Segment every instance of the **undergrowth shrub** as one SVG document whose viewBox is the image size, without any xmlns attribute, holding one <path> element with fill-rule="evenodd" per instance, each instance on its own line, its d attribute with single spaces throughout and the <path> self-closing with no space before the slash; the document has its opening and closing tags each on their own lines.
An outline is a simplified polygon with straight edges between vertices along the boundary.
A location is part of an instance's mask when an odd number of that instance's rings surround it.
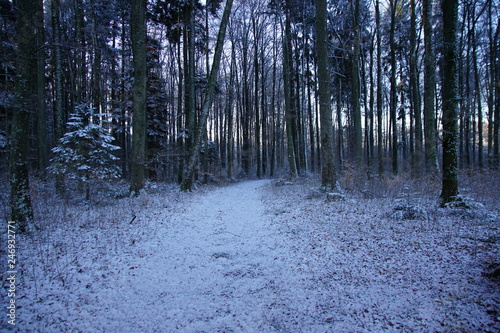
<svg viewBox="0 0 500 333">
<path fill-rule="evenodd" d="M 113 154 L 121 148 L 112 144 L 114 138 L 104 127 L 94 122 L 95 118 L 99 117 L 87 104 L 83 104 L 76 107 L 67 124 L 68 131 L 59 141 L 59 145 L 52 149 L 54 156 L 51 160 L 51 165 L 47 170 L 53 174 L 63 176 L 69 179 L 77 180 L 82 188 L 86 191 L 86 196 L 89 201 L 90 198 L 90 183 L 96 180 L 111 179 L 120 177 L 121 172 L 117 162 L 120 159 Z"/>
</svg>

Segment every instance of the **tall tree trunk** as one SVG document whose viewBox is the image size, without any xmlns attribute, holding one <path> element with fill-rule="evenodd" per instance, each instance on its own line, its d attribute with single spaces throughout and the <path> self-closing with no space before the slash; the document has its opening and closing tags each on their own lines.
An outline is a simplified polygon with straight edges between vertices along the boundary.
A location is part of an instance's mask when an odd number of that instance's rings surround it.
<svg viewBox="0 0 500 333">
<path fill-rule="evenodd" d="M 295 107 L 292 98 L 292 88 L 291 68 L 292 64 L 291 53 L 291 44 L 290 40 L 291 36 L 290 18 L 289 15 L 290 7 L 289 0 L 287 0 L 287 5 L 285 19 L 285 32 L 283 36 L 283 71 L 285 106 L 285 120 L 287 143 L 287 154 L 289 166 L 289 176 L 293 178 L 297 176 L 297 170 L 295 154 L 293 127 L 293 108 Z"/>
<path fill-rule="evenodd" d="M 334 149 L 334 139 L 330 89 L 330 74 L 328 58 L 327 11 L 327 4 L 326 0 L 316 0 L 316 49 L 318 61 L 318 89 L 319 99 L 321 130 L 321 180 L 322 186 L 332 189 L 336 187 L 337 178 L 335 166 Z"/>
<path fill-rule="evenodd" d="M 375 34 L 373 33 L 371 37 L 370 48 L 369 75 L 370 97 L 369 102 L 369 106 L 367 109 L 368 115 L 366 116 L 365 123 L 366 140 L 367 150 L 367 157 L 368 177 L 371 178 L 373 171 L 374 142 L 374 116 L 375 94 L 375 90 L 374 73 L 373 69 L 374 65 L 374 46 Z"/>
<path fill-rule="evenodd" d="M 305 42 L 306 36 L 297 46 L 295 51 L 296 57 L 296 62 L 297 70 L 295 71 L 296 75 L 297 91 L 296 89 L 297 113 L 297 129 L 296 134 L 298 157 L 299 173 L 306 173 L 308 170 L 308 165 L 306 141 L 306 135 L 307 131 L 306 126 L 305 101 L 305 88 L 304 75 L 300 74 L 305 72 L 304 55 Z"/>
<path fill-rule="evenodd" d="M 279 44 L 277 36 L 277 28 L 278 24 L 274 24 L 273 29 L 273 40 L 272 57 L 273 61 L 272 70 L 272 74 L 271 103 L 271 107 L 272 113 L 271 120 L 272 132 L 270 160 L 270 176 L 274 177 L 276 166 L 277 161 L 278 139 L 278 127 L 279 127 L 277 119 L 281 118 L 280 117 L 280 102 L 276 103 L 277 97 L 277 83 L 278 79 L 277 70 L 277 64 L 278 52 Z"/>
<path fill-rule="evenodd" d="M 424 33 L 424 45 L 425 49 L 424 62 L 424 125 L 425 147 L 426 164 L 427 170 L 431 175 L 437 175 L 439 170 L 437 157 L 436 136 L 435 98 L 435 87 L 436 83 L 435 74 L 435 60 L 433 42 L 433 30 L 431 21 L 432 13 L 432 0 L 422 0 L 422 18 Z"/>
<path fill-rule="evenodd" d="M 54 116 L 54 134 L 56 141 L 64 135 L 64 122 L 63 87 L 62 51 L 61 32 L 59 16 L 59 8 L 60 0 L 52 0 L 51 3 L 52 27 L 53 31 L 55 71 L 54 76 L 55 93 L 54 100 L 55 107 Z"/>
<path fill-rule="evenodd" d="M 64 135 L 65 121 L 63 90 L 63 78 L 62 57 L 61 32 L 59 16 L 59 10 L 60 0 L 51 0 L 51 12 L 53 35 L 53 43 L 55 68 L 54 77 L 54 88 L 55 93 L 54 98 L 54 138 L 56 142 Z M 59 173 L 56 177 L 56 190 L 58 194 L 62 194 L 64 191 L 64 175 Z"/>
<path fill-rule="evenodd" d="M 395 37 L 396 15 L 398 0 L 391 0 L 391 13 L 390 36 L 390 56 L 391 70 L 390 83 L 391 87 L 390 96 L 391 96 L 390 103 L 390 113 L 392 136 L 392 168 L 393 174 L 398 174 L 398 143 L 397 112 L 397 98 L 396 75 L 396 50 Z"/>
<path fill-rule="evenodd" d="M 194 0 L 190 0 L 188 7 L 188 25 L 185 26 L 184 41 L 184 51 L 185 73 L 185 86 L 184 93 L 185 105 L 184 103 L 185 111 L 185 122 L 186 120 L 185 131 L 187 132 L 186 145 L 188 151 L 193 148 L 197 117 L 196 112 L 196 100 L 195 77 L 196 68 L 195 55 L 195 23 Z M 187 155 L 184 164 L 188 163 L 188 156 Z M 181 170 L 182 174 L 184 171 L 182 168 Z"/>
<path fill-rule="evenodd" d="M 376 13 L 376 20 L 377 42 L 377 106 L 376 104 L 377 112 L 377 139 L 378 161 L 378 169 L 379 177 L 382 177 L 384 173 L 383 154 L 383 106 L 382 65 L 382 47 L 381 42 L 382 40 L 380 24 L 380 7 L 379 0 L 377 0 L 375 9 Z"/>
<path fill-rule="evenodd" d="M 44 12 L 43 4 L 43 0 L 36 0 L 36 26 L 37 64 L 37 115 L 38 156 L 38 168 L 39 176 L 44 180 L 46 176 L 46 169 L 48 165 L 48 158 L 47 125 L 45 84 L 45 63 L 46 59 L 45 46 Z"/>
<path fill-rule="evenodd" d="M 125 23 L 127 11 L 123 9 L 121 21 L 122 21 L 121 40 L 122 44 L 121 57 L 121 92 L 119 124 L 120 132 L 118 137 L 120 146 L 122 176 L 126 179 L 129 179 L 129 149 L 130 151 L 129 142 L 129 138 L 127 120 L 129 114 L 127 111 L 126 105 L 129 96 L 125 93 L 126 89 L 125 81 L 126 65 L 126 46 L 127 41 L 126 34 L 126 27 Z"/>
<path fill-rule="evenodd" d="M 499 144 L 500 136 L 500 58 L 498 57 L 500 53 L 500 16 L 498 19 L 497 29 L 495 35 L 495 42 L 497 46 L 496 54 L 497 60 L 495 66 L 495 76 L 496 80 L 495 93 L 495 107 L 493 125 L 493 166 L 496 170 L 500 168 L 500 142 Z"/>
<path fill-rule="evenodd" d="M 194 143 L 189 156 L 188 162 L 181 185 L 181 190 L 186 191 L 192 190 L 194 174 L 200 151 L 203 137 L 205 133 L 207 120 L 213 100 L 216 83 L 220 66 L 226 31 L 233 2 L 233 0 L 227 0 L 226 3 L 221 21 L 216 43 L 213 61 L 202 106 L 202 111 L 199 123 L 194 138 Z"/>
<path fill-rule="evenodd" d="M 260 55 L 261 61 L 260 61 L 262 77 L 260 81 L 261 83 L 261 113 L 262 111 L 261 123 L 260 125 L 262 129 L 262 154 L 261 152 L 262 160 L 262 174 L 264 177 L 267 173 L 268 155 L 269 146 L 268 133 L 268 111 L 266 98 L 267 93 L 266 84 L 267 78 L 265 68 L 265 58 L 264 47 L 262 47 L 260 51 Z"/>
<path fill-rule="evenodd" d="M 459 94 L 462 98 L 459 99 L 460 115 L 460 124 L 463 125 L 463 131 L 461 131 L 461 140 L 459 141 L 462 148 L 459 155 L 461 166 L 465 166 L 469 168 L 472 166 L 471 152 L 472 130 L 471 132 L 472 118 L 472 112 L 473 106 L 470 74 L 471 56 L 471 47 L 470 34 L 467 33 L 467 27 L 470 31 L 470 20 L 469 6 L 463 10 L 462 23 L 461 36 L 459 40 L 459 50 L 466 50 L 465 61 L 461 61 L 457 63 L 459 76 L 458 80 Z"/>
<path fill-rule="evenodd" d="M 456 200 L 459 193 L 458 186 L 458 131 L 457 127 L 458 121 L 458 85 L 457 56 L 457 36 L 456 38 L 458 15 L 458 0 L 443 0 L 442 4 L 443 20 L 444 53 L 443 66 L 443 87 L 447 87 L 442 91 L 443 107 L 443 172 L 441 197 L 443 205 Z"/>
<path fill-rule="evenodd" d="M 336 97 L 336 103 L 337 125 L 337 136 L 338 140 L 337 144 L 338 152 L 338 168 L 341 172 L 343 168 L 344 164 L 344 139 L 343 120 L 342 97 L 342 91 L 343 87 L 342 83 L 342 79 L 340 75 L 337 76 Z"/>
<path fill-rule="evenodd" d="M 415 145 L 413 157 L 414 164 L 412 165 L 413 175 L 417 177 L 421 176 L 422 166 L 422 153 L 423 143 L 422 128 L 421 105 L 420 93 L 419 76 L 419 72 L 417 66 L 418 61 L 417 58 L 417 40 L 416 17 L 416 5 L 415 0 L 411 0 L 411 16 L 410 39 L 410 72 L 411 96 L 412 106 L 415 122 Z"/>
<path fill-rule="evenodd" d="M 488 109 L 488 146 L 487 150 L 488 154 L 488 166 L 491 168 L 493 165 L 493 118 L 494 112 L 495 90 L 496 82 L 495 78 L 496 48 L 497 47 L 495 42 L 493 30 L 493 1 L 489 1 L 488 8 L 488 28 L 489 50 L 489 82 Z"/>
<path fill-rule="evenodd" d="M 131 22 L 130 22 L 134 72 L 133 95 L 133 117 L 132 124 L 133 128 L 131 158 L 131 177 L 130 192 L 137 195 L 140 190 L 144 188 L 145 174 L 146 140 L 146 128 L 147 124 L 146 113 L 146 84 L 147 80 L 146 45 L 146 23 L 145 19 L 146 7 L 146 0 L 131 0 Z"/>
<path fill-rule="evenodd" d="M 33 74 L 37 70 L 36 53 L 36 26 L 34 18 L 36 14 L 36 8 L 30 0 L 17 0 L 18 11 L 17 24 L 17 44 L 18 48 L 15 84 L 15 105 L 13 113 L 10 147 L 9 165 L 10 177 L 10 192 L 11 220 L 15 222 L 18 230 L 23 233 L 33 221 L 33 212 L 31 203 L 29 181 L 29 153 L 30 149 L 29 130 L 29 120 L 33 115 L 33 106 L 37 104 L 33 93 L 36 89 L 36 78 Z"/>
<path fill-rule="evenodd" d="M 102 61 L 100 36 L 98 35 L 97 28 L 97 24 L 99 24 L 95 6 L 91 4 L 90 14 L 91 24 L 91 36 L 93 52 L 91 55 L 92 61 L 91 69 L 92 103 L 96 111 L 96 114 L 103 114 L 102 110 L 103 104 L 102 102 L 103 98 L 102 96 L 103 92 L 102 86 L 101 63 Z"/>
<path fill-rule="evenodd" d="M 289 39 L 290 45 L 289 49 L 290 53 L 290 60 L 289 64 L 290 76 L 290 95 L 291 107 L 290 111 L 291 117 L 291 133 L 294 143 L 294 150 L 295 160 L 298 176 L 305 170 L 304 164 L 302 138 L 301 114 L 300 95 L 300 70 L 299 66 L 300 62 L 299 47 L 299 43 L 296 38 L 292 38 L 292 30 L 290 29 Z M 294 42 L 296 43 L 295 47 L 293 47 Z"/>
<path fill-rule="evenodd" d="M 256 30 L 260 28 L 257 25 L 257 18 L 252 14 L 252 23 L 254 34 L 254 95 L 255 129 L 255 145 L 256 163 L 257 169 L 256 173 L 258 179 L 262 177 L 261 152 L 261 135 L 260 113 L 259 94 L 259 81 L 261 73 L 260 74 L 259 57 L 259 43 L 260 33 Z"/>
<path fill-rule="evenodd" d="M 234 148 L 233 119 L 233 110 L 234 92 L 235 86 L 236 66 L 236 57 L 235 46 L 232 42 L 231 55 L 231 61 L 229 79 L 229 86 L 226 88 L 229 90 L 228 95 L 228 100 L 226 106 L 227 130 L 227 178 L 230 179 L 233 177 L 233 164 Z"/>
<path fill-rule="evenodd" d="M 352 111 L 354 123 L 355 157 L 357 167 L 361 168 L 363 159 L 362 136 L 361 104 L 360 71 L 360 65 L 359 61 L 360 53 L 360 0 L 354 0 L 353 16 L 354 40 L 352 66 Z"/>
<path fill-rule="evenodd" d="M 483 155 L 483 120 L 482 103 L 481 96 L 482 98 L 480 83 L 481 79 L 479 73 L 477 55 L 476 27 L 475 11 L 473 6 L 472 12 L 473 18 L 472 16 L 473 21 L 472 30 L 472 52 L 475 86 L 474 86 L 476 94 L 478 119 L 478 123 L 477 127 L 478 131 L 478 168 L 484 168 Z"/>
<path fill-rule="evenodd" d="M 316 169 L 317 165 L 316 160 L 316 147 L 314 126 L 313 109 L 312 97 L 311 92 L 311 79 L 307 76 L 306 81 L 307 110 L 309 133 L 310 158 L 310 168 L 313 173 Z M 306 72 L 309 73 L 310 71 L 310 52 L 306 52 Z"/>
<path fill-rule="evenodd" d="M 249 66 L 249 45 L 247 28 L 245 25 L 244 29 L 242 45 L 242 78 L 243 82 L 242 103 L 243 103 L 242 108 L 243 113 L 241 118 L 242 120 L 241 127 L 242 125 L 242 144 L 241 148 L 242 152 L 241 162 L 244 173 L 248 176 L 250 174 L 251 160 L 251 132 L 250 128 L 251 116 L 251 110 L 249 74 L 250 71 Z"/>
<path fill-rule="evenodd" d="M 86 76 L 85 72 L 86 64 L 85 65 L 86 54 L 84 26 L 84 13 L 83 4 L 82 0 L 76 0 L 75 3 L 75 19 L 76 23 L 75 30 L 75 41 L 81 50 L 76 51 L 76 57 L 75 61 L 76 71 L 76 77 L 75 79 L 76 83 L 75 92 L 76 96 L 75 101 L 77 105 L 83 103 L 86 97 Z M 122 29 L 124 29 L 125 23 L 124 15 L 122 12 Z"/>
</svg>

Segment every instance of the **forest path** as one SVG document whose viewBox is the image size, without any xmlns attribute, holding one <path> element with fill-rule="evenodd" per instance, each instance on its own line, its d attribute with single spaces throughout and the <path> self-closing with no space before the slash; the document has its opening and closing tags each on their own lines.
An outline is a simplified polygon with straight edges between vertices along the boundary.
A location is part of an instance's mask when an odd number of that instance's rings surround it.
<svg viewBox="0 0 500 333">
<path fill-rule="evenodd" d="M 307 199 L 308 184 L 275 186 L 271 180 L 243 182 L 222 187 L 206 187 L 194 193 L 179 193 L 177 187 L 158 188 L 149 195 L 119 200 L 113 205 L 92 208 L 76 206 L 67 213 L 69 222 L 42 234 L 43 238 L 25 237 L 19 262 L 23 263 L 23 276 L 19 285 L 19 325 L 16 332 L 154 332 L 165 333 L 260 332 L 411 332 L 492 332 L 500 329 L 499 293 L 496 282 L 485 280 L 481 273 L 486 263 L 496 262 L 500 243 L 473 239 L 492 239 L 498 235 L 498 219 L 471 218 L 442 213 L 434 219 L 422 220 L 387 217 L 387 207 L 392 199 L 350 199 L 331 203 L 321 199 Z"/>
<path fill-rule="evenodd" d="M 115 310 L 128 314 L 124 322 L 113 322 L 113 330 L 161 332 L 223 332 L 242 331 L 263 332 L 279 330 L 279 321 L 289 315 L 284 294 L 301 293 L 293 287 L 296 283 L 290 282 L 301 278 L 295 274 L 289 261 L 290 250 L 285 246 L 286 241 L 272 225 L 271 213 L 267 211 L 261 197 L 263 188 L 271 181 L 261 180 L 238 183 L 215 189 L 202 195 L 195 195 L 182 213 L 174 215 L 174 219 L 163 223 L 149 248 L 143 248 L 147 255 L 133 270 L 129 270 L 127 280 L 120 282 L 132 289 L 125 292 L 128 299 Z M 122 288 L 113 288 L 114 296 L 106 297 L 110 303 L 106 309 L 116 308 L 115 302 L 124 295 Z"/>
</svg>

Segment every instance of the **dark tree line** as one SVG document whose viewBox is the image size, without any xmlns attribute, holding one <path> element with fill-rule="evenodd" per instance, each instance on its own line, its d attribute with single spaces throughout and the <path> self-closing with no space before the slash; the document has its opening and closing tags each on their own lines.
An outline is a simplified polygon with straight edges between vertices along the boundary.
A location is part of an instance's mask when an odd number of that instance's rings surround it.
<svg viewBox="0 0 500 333">
<path fill-rule="evenodd" d="M 20 221 L 33 219 L 29 208 L 29 175 L 46 179 L 46 171 L 54 157 L 52 150 L 68 130 L 66 124 L 75 111 L 84 104 L 92 109 L 91 122 L 102 127 L 113 136 L 122 177 L 131 181 L 131 192 L 138 193 L 146 180 L 177 181 L 186 191 L 197 181 L 208 181 L 213 178 L 298 176 L 321 172 L 324 186 L 333 186 L 346 168 L 358 170 L 369 177 L 408 173 L 415 177 L 443 172 L 443 200 L 447 201 L 458 194 L 457 168 L 499 168 L 500 80 L 500 8 L 494 0 L 427 1 L 400 0 L 313 1 L 309 0 L 202 1 L 196 0 L 163 1 L 94 0 L 4 1 L 0 2 L 1 47 L 0 62 L 0 158 L 10 165 L 13 218 Z M 61 194 L 67 186 L 64 175 L 55 174 L 56 186 Z"/>
</svg>

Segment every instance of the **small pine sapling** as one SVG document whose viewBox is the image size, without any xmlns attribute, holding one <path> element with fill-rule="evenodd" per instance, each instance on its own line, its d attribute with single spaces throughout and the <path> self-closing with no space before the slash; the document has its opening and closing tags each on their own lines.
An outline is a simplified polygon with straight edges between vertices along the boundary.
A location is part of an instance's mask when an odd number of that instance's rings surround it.
<svg viewBox="0 0 500 333">
<path fill-rule="evenodd" d="M 48 169 L 49 172 L 56 175 L 63 175 L 68 178 L 77 180 L 86 189 L 86 199 L 90 201 L 90 184 L 92 180 L 97 180 L 119 178 L 121 173 L 120 169 L 117 163 L 118 158 L 113 153 L 121 148 L 112 144 L 114 139 L 104 127 L 94 122 L 98 115 L 94 114 L 93 109 L 86 104 L 82 104 L 75 108 L 75 112 L 71 114 L 67 126 L 67 132 L 59 141 L 59 145 L 52 149 L 54 156 L 51 160 L 51 165 Z"/>
</svg>

